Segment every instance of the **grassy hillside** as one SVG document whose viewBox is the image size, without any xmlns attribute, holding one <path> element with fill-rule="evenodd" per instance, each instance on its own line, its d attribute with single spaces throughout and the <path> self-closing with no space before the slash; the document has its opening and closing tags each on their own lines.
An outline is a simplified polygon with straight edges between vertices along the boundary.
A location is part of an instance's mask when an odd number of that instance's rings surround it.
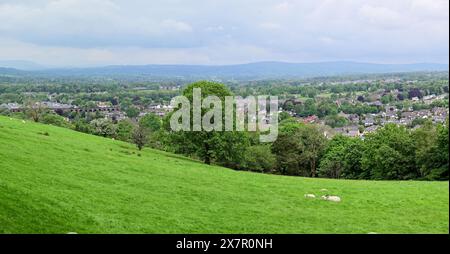
<svg viewBox="0 0 450 254">
<path fill-rule="evenodd" d="M 359 181 L 316 179 L 269 175 L 235 171 L 219 167 L 208 166 L 186 158 L 150 149 L 139 152 L 130 144 L 76 132 L 65 129 L 7 118 L 0 116 L 0 233 L 65 233 L 69 232 L 88 233 L 370 233 L 449 233 L 449 182 L 383 181 Z M 304 198 L 306 193 L 339 195 L 342 199 L 340 203 Z"/>
</svg>

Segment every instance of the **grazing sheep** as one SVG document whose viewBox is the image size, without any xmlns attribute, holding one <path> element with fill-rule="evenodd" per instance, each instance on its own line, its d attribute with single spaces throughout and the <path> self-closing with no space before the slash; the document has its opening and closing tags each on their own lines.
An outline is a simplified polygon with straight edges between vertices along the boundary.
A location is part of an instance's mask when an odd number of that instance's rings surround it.
<svg viewBox="0 0 450 254">
<path fill-rule="evenodd" d="M 305 198 L 315 198 L 315 195 L 313 194 L 305 194 L 305 196 L 304 194 Z"/>
<path fill-rule="evenodd" d="M 327 195 L 320 197 L 324 200 L 336 202 L 340 202 L 341 201 L 340 197 L 336 196 L 332 196 Z"/>
</svg>

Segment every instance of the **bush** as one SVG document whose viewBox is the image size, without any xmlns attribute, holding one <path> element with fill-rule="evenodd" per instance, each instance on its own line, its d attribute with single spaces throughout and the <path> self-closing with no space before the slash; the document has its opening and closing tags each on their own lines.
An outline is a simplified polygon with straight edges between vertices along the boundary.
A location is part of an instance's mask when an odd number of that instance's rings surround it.
<svg viewBox="0 0 450 254">
<path fill-rule="evenodd" d="M 348 120 L 344 117 L 337 115 L 330 115 L 326 117 L 325 118 L 325 124 L 333 128 L 339 127 L 343 127 L 347 125 L 348 124 Z"/>
<path fill-rule="evenodd" d="M 105 137 L 115 137 L 116 135 L 116 127 L 112 122 L 111 120 L 105 119 L 99 118 L 101 119 L 95 119 L 90 122 L 91 128 L 93 134 Z"/>
<path fill-rule="evenodd" d="M 55 114 L 47 113 L 49 114 L 45 114 L 40 117 L 39 122 L 56 126 L 69 128 L 71 125 L 67 120 L 66 122 L 65 118 L 59 115 Z"/>
<path fill-rule="evenodd" d="M 276 156 L 271 153 L 270 146 L 266 145 L 257 145 L 253 146 L 249 146 L 245 152 L 244 161 L 244 168 L 251 171 L 266 172 L 270 172 L 276 168 Z"/>
<path fill-rule="evenodd" d="M 132 134 L 134 125 L 132 121 L 128 119 L 124 119 L 124 120 L 119 121 L 117 125 L 117 139 L 127 142 L 132 142 Z"/>
</svg>

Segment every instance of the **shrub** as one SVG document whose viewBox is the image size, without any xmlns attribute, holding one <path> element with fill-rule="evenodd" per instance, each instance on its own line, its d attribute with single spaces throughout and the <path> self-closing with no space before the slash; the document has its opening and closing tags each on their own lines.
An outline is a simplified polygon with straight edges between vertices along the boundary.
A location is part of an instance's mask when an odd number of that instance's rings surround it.
<svg viewBox="0 0 450 254">
<path fill-rule="evenodd" d="M 271 153 L 270 146 L 266 145 L 254 145 L 256 146 L 251 146 L 246 149 L 244 159 L 244 168 L 251 171 L 266 172 L 273 171 L 276 167 L 276 156 Z"/>
</svg>

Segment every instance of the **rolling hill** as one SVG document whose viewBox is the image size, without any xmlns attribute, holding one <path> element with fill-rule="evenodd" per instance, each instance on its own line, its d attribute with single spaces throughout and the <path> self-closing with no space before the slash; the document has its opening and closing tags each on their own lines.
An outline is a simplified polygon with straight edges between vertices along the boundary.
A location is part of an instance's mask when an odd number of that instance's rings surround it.
<svg viewBox="0 0 450 254">
<path fill-rule="evenodd" d="M 413 64 L 384 64 L 364 63 L 344 61 L 338 61 L 335 62 L 297 63 L 275 62 L 260 62 L 244 64 L 228 65 L 159 65 L 155 64 L 149 65 L 115 65 L 99 67 L 83 68 L 66 68 L 44 69 L 24 72 L 27 76 L 61 77 L 61 76 L 82 77 L 147 77 L 170 78 L 223 78 L 246 79 L 283 78 L 300 78 L 324 76 L 379 73 L 409 72 L 424 71 L 448 71 L 448 64 L 421 63 Z M 0 68 L 0 75 L 2 71 Z"/>
<path fill-rule="evenodd" d="M 316 179 L 271 175 L 235 171 L 215 166 L 209 166 L 181 156 L 145 148 L 141 153 L 131 144 L 76 132 L 67 129 L 4 117 L 0 117 L 0 233 L 252 233 L 449 233 L 449 182 L 387 181 L 363 181 Z M 340 196 L 343 200 L 338 203 L 304 197 L 308 192 L 319 196 L 327 193 Z"/>
<path fill-rule="evenodd" d="M 9 68 L 13 68 L 21 70 L 41 70 L 47 68 L 44 66 L 31 61 L 17 60 L 0 60 L 0 67 Z"/>
</svg>

